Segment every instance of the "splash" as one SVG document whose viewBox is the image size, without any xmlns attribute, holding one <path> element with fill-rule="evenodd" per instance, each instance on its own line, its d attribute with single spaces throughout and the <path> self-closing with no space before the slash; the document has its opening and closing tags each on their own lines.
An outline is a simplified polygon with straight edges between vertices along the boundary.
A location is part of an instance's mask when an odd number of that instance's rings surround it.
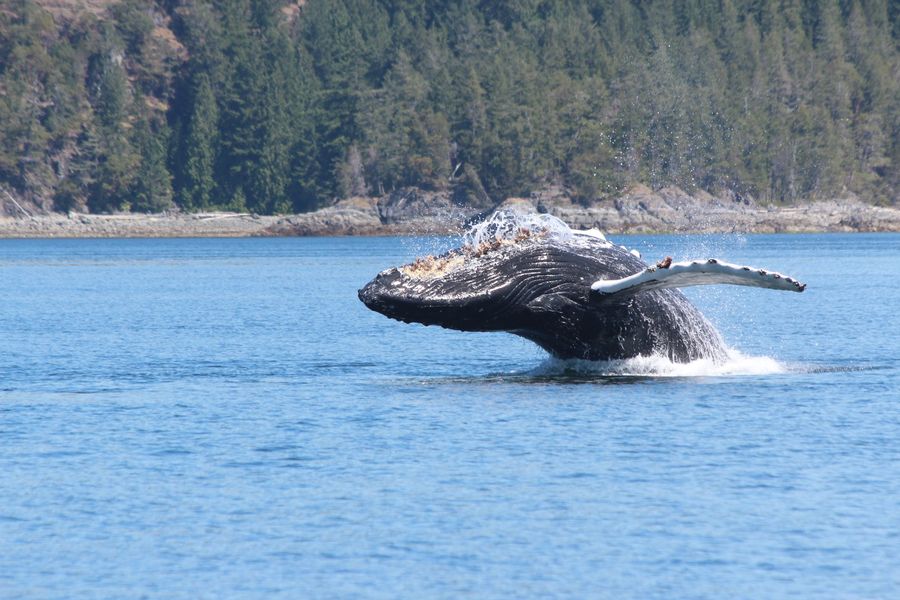
<svg viewBox="0 0 900 600">
<path fill-rule="evenodd" d="M 787 373 L 791 369 L 773 358 L 764 356 L 748 356 L 734 349 L 729 349 L 726 360 L 699 359 L 688 363 L 677 363 L 662 355 L 640 356 L 628 359 L 600 361 L 549 359 L 530 374 L 541 376 L 570 375 L 587 376 L 634 377 L 711 377 L 734 376 L 757 376 Z"/>
<path fill-rule="evenodd" d="M 560 219 L 548 214 L 531 213 L 515 209 L 501 209 L 491 214 L 487 219 L 471 226 L 460 235 L 452 236 L 408 238 L 404 243 L 410 254 L 420 258 L 415 262 L 438 261 L 455 252 L 461 252 L 479 256 L 494 249 L 533 238 L 550 239 L 565 241 L 577 240 L 576 232 Z M 605 238 L 598 231 L 592 235 L 598 236 L 605 242 Z"/>
<path fill-rule="evenodd" d="M 513 241 L 524 232 L 531 234 L 539 234 L 558 239 L 568 240 L 573 236 L 573 232 L 560 218 L 547 214 L 530 213 L 504 209 L 495 212 L 488 218 L 480 223 L 474 225 L 462 235 L 464 245 L 475 247 L 500 241 Z"/>
</svg>

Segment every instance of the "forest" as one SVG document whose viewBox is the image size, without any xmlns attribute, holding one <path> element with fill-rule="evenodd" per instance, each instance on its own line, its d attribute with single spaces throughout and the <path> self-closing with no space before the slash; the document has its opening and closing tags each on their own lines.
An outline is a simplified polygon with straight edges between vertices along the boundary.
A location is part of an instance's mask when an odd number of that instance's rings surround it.
<svg viewBox="0 0 900 600">
<path fill-rule="evenodd" d="M 585 204 L 609 197 L 634 183 L 749 196 L 763 203 L 786 204 L 854 195 L 874 204 L 900 204 L 900 3 L 887 0 L 293 0 L 0 0 L 0 193 L 42 210 L 106 212 L 237 210 L 264 214 L 308 211 L 349 196 L 378 196 L 403 187 L 450 191 L 460 200 L 498 201 L 552 185 L 562 186 Z"/>
</svg>

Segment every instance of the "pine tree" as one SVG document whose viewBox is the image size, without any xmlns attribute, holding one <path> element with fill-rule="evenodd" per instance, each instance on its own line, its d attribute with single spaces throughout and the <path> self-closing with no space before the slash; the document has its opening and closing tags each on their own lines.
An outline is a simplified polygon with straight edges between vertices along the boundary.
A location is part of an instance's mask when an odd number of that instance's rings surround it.
<svg viewBox="0 0 900 600">
<path fill-rule="evenodd" d="M 292 122 L 293 137 L 289 151 L 289 160 L 290 182 L 287 192 L 293 210 L 302 212 L 317 208 L 327 193 L 329 186 L 321 170 L 319 143 L 317 124 L 320 120 L 321 108 L 316 101 L 319 91 L 318 82 L 312 70 L 312 61 L 302 48 L 298 49 L 292 71 L 294 76 L 288 79 L 287 95 L 290 100 L 290 118 Z"/>
<path fill-rule="evenodd" d="M 140 163 L 135 177 L 131 187 L 131 209 L 135 211 L 153 213 L 169 209 L 172 205 L 173 192 L 171 182 L 171 176 L 166 165 L 166 156 L 165 131 L 154 132 L 148 119 L 142 119 L 138 125 L 136 137 L 136 144 L 140 151 Z"/>
<path fill-rule="evenodd" d="M 124 70 L 121 63 L 122 59 L 120 52 L 112 46 L 100 54 L 93 57 L 89 67 L 89 82 L 94 108 L 94 112 L 103 126 L 110 130 L 117 130 L 126 116 L 126 107 L 129 101 L 128 94 L 128 86 Z"/>
<path fill-rule="evenodd" d="M 96 169 L 88 197 L 88 205 L 92 212 L 118 211 L 129 206 L 129 193 L 139 159 L 138 153 L 128 138 L 128 119 L 131 106 L 131 94 L 122 62 L 122 53 L 114 33 L 106 31 L 98 52 L 91 57 L 88 64 L 88 92 L 93 105 L 94 123 L 88 126 L 96 129 L 95 137 L 99 140 L 97 155 Z"/>
<path fill-rule="evenodd" d="M 258 164 L 262 140 L 259 129 L 259 113 L 258 104 L 262 98 L 264 70 L 259 39 L 250 30 L 251 11 L 249 0 L 228 0 L 223 29 L 225 56 L 229 66 L 223 86 L 220 117 L 221 136 L 217 176 L 225 198 L 233 203 L 239 187 L 245 202 L 251 200 L 252 189 L 248 191 L 246 185 L 251 181 L 254 165 Z"/>
<path fill-rule="evenodd" d="M 88 195 L 88 206 L 92 212 L 113 212 L 129 208 L 130 204 L 130 192 L 136 169 L 140 159 L 134 148 L 122 134 L 109 137 L 101 137 L 100 149 L 96 165 L 96 169 Z"/>
<path fill-rule="evenodd" d="M 360 97 L 365 95 L 364 76 L 366 70 L 362 53 L 363 39 L 343 0 L 334 0 L 330 2 L 316 2 L 308 4 L 303 23 L 306 48 L 313 60 L 317 76 L 321 82 L 320 109 L 318 116 L 316 137 L 319 141 L 319 170 L 325 180 L 324 194 L 336 195 L 338 175 L 348 147 L 356 139 L 361 138 L 357 121 Z"/>
<path fill-rule="evenodd" d="M 347 158 L 341 166 L 339 183 L 342 196 L 347 198 L 357 196 L 363 196 L 367 194 L 368 190 L 365 179 L 364 166 L 362 157 L 355 143 L 349 148 Z"/>
<path fill-rule="evenodd" d="M 467 165 L 477 173 L 483 167 L 485 135 L 488 131 L 486 93 L 474 68 L 470 65 L 465 69 L 457 86 L 459 99 L 458 120 L 452 125 L 453 137 L 459 147 L 457 153 L 459 161 Z"/>
<path fill-rule="evenodd" d="M 218 132 L 218 109 L 209 78 L 204 72 L 198 75 L 186 140 L 186 159 L 184 165 L 183 189 L 181 195 L 183 205 L 186 210 L 206 209 L 213 204 L 213 195 L 216 187 L 215 175 L 216 152 Z"/>
</svg>

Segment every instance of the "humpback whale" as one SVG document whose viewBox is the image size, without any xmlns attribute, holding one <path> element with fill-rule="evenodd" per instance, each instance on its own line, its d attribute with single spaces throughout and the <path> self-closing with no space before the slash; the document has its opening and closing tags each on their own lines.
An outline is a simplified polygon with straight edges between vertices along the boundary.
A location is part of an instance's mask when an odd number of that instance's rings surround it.
<svg viewBox="0 0 900 600">
<path fill-rule="evenodd" d="M 677 288 L 710 284 L 730 284 L 802 292 L 806 285 L 781 273 L 711 259 L 674 262 L 668 257 L 653 266 L 642 261 L 639 252 L 612 244 L 597 230 L 578 232 L 546 214 L 526 218 L 496 212 L 489 220 L 469 231 L 462 247 L 383 271 L 359 291 L 359 299 L 369 308 L 397 320 L 466 331 L 506 331 L 532 340 L 555 357 L 600 360 L 662 355 L 677 363 L 707 358 L 717 362 L 727 359 L 727 349 L 717 330 Z"/>
</svg>

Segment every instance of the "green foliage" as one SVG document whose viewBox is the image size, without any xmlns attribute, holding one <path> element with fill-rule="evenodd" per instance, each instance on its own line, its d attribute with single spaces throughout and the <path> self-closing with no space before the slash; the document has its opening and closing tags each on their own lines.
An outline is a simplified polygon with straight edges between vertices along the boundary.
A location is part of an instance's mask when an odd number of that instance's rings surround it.
<svg viewBox="0 0 900 600">
<path fill-rule="evenodd" d="M 312 0 L 298 5 L 280 0 L 122 0 L 97 17 L 85 12 L 58 22 L 33 0 L 8 0 L 0 14 L 0 185 L 61 210 L 164 210 L 174 202 L 184 210 L 228 209 L 265 213 L 312 209 L 340 196 L 383 193 L 405 186 L 452 190 L 456 199 L 482 206 L 550 184 L 565 184 L 581 202 L 606 197 L 632 182 L 751 194 L 760 200 L 783 203 L 855 193 L 872 202 L 897 203 L 900 191 L 900 8 L 884 0 L 653 0 L 565 0 L 426 2 L 414 0 Z"/>
<path fill-rule="evenodd" d="M 166 138 L 165 129 L 160 127 L 161 131 L 154 131 L 152 124 L 145 119 L 140 121 L 137 131 L 136 144 L 140 152 L 140 159 L 139 166 L 130 191 L 131 209 L 138 212 L 156 213 L 171 208 L 172 204 L 173 192 L 171 182 L 172 178 L 166 166 Z"/>
<path fill-rule="evenodd" d="M 92 58 L 88 70 L 88 83 L 91 94 L 90 99 L 94 109 L 94 113 L 102 126 L 110 130 L 118 130 L 126 115 L 125 111 L 129 100 L 128 95 L 128 85 L 125 72 L 121 64 L 121 57 L 113 47 Z"/>
<path fill-rule="evenodd" d="M 133 54 L 140 53 L 147 38 L 151 33 L 154 27 L 151 10 L 147 3 L 140 0 L 123 0 L 122 2 L 114 4 L 109 9 L 118 29 L 126 42 L 128 51 Z"/>
<path fill-rule="evenodd" d="M 135 169 L 139 162 L 139 158 L 130 144 L 122 138 L 114 138 L 102 144 L 96 163 L 96 168 L 92 184 L 88 191 L 88 206 L 92 212 L 113 212 L 125 209 L 130 206 L 130 192 L 135 173 Z"/>
<path fill-rule="evenodd" d="M 217 152 L 218 132 L 218 109 L 209 78 L 204 72 L 197 77 L 196 88 L 193 95 L 193 105 L 189 119 L 187 136 L 185 140 L 185 162 L 183 166 L 183 179 L 181 191 L 182 206 L 187 210 L 206 209 L 212 204 L 216 187 L 215 176 L 215 164 Z"/>
</svg>

